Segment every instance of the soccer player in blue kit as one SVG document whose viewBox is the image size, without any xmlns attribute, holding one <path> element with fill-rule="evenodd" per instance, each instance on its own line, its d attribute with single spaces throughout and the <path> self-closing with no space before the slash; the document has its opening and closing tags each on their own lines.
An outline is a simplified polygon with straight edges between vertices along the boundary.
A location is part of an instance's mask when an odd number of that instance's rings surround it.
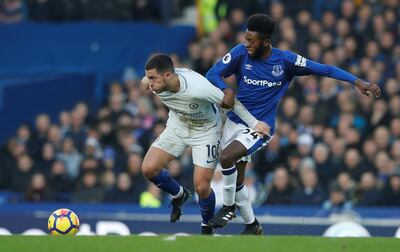
<svg viewBox="0 0 400 252">
<path fill-rule="evenodd" d="M 312 74 L 329 77 L 351 83 L 357 87 L 363 94 L 372 98 L 380 96 L 381 92 L 377 84 L 366 82 L 345 71 L 334 66 L 322 64 L 309 60 L 292 52 L 272 47 L 271 39 L 275 26 L 275 21 L 265 14 L 254 14 L 247 19 L 247 29 L 245 35 L 245 43 L 237 45 L 208 71 L 206 78 L 225 93 L 222 107 L 229 108 L 233 106 L 235 93 L 225 84 L 223 79 L 235 74 L 237 82 L 237 88 L 236 97 L 256 119 L 266 122 L 270 127 L 269 137 L 261 137 L 251 129 L 239 118 L 229 111 L 227 120 L 225 124 L 221 142 L 222 151 L 219 158 L 222 168 L 224 188 L 223 193 L 223 206 L 209 222 L 210 227 L 217 228 L 222 227 L 235 216 L 235 205 L 239 210 L 245 224 L 242 234 L 262 235 L 262 228 L 255 216 L 251 205 L 248 199 L 248 191 L 244 183 L 245 168 L 251 154 L 268 144 L 275 132 L 275 120 L 278 103 L 287 90 L 290 83 L 294 76 L 299 76 Z"/>
</svg>

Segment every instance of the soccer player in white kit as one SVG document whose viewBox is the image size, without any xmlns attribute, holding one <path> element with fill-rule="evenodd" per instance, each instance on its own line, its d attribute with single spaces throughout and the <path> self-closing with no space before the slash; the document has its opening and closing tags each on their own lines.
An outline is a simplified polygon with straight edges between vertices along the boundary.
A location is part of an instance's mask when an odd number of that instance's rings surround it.
<svg viewBox="0 0 400 252">
<path fill-rule="evenodd" d="M 166 128 L 149 149 L 142 164 L 142 171 L 144 176 L 164 191 L 172 195 L 172 210 L 170 218 L 170 222 L 176 222 L 181 216 L 183 203 L 191 197 L 190 192 L 175 181 L 164 167 L 172 160 L 182 154 L 187 147 L 192 147 L 192 154 L 194 166 L 194 186 L 198 195 L 202 218 L 201 234 L 212 234 L 214 230 L 207 225 L 214 213 L 215 207 L 215 195 L 210 186 L 211 181 L 218 158 L 219 141 L 221 136 L 221 119 L 215 104 L 220 104 L 225 94 L 213 85 L 203 76 L 189 69 L 175 69 L 171 58 L 164 54 L 157 54 L 150 58 L 145 66 L 146 75 L 142 80 L 142 84 L 160 97 L 162 101 L 170 110 Z M 240 102 L 236 101 L 233 110 L 236 114 L 260 135 L 268 134 L 270 129 L 268 125 L 255 119 L 244 107 Z"/>
</svg>

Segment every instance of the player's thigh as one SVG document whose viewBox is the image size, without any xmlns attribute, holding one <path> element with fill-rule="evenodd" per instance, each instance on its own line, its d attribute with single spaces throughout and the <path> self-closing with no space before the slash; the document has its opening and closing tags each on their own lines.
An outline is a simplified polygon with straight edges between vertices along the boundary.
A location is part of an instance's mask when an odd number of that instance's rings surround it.
<svg viewBox="0 0 400 252">
<path fill-rule="evenodd" d="M 231 143 L 239 136 L 241 132 L 247 128 L 246 126 L 241 124 L 237 124 L 233 122 L 228 118 L 225 122 L 221 139 L 221 149 L 224 149 Z"/>
<path fill-rule="evenodd" d="M 243 132 L 245 132 L 247 128 L 248 127 L 240 123 L 235 123 L 228 118 L 225 123 L 223 130 L 223 133 L 221 139 L 221 146 L 222 150 L 226 153 L 227 151 L 230 155 L 232 152 L 232 150 L 237 149 L 235 145 L 236 144 L 242 145 L 246 151 L 243 154 L 241 150 L 241 156 L 237 157 L 237 155 L 234 156 L 238 159 L 238 162 L 243 161 L 248 162 L 252 161 L 250 155 L 247 155 L 248 146 L 242 143 L 242 136 Z M 239 140 L 236 143 L 235 142 L 234 144 L 235 140 Z"/>
<path fill-rule="evenodd" d="M 173 128 L 167 126 L 157 139 L 153 142 L 152 147 L 155 147 L 164 151 L 170 154 L 175 157 L 179 156 L 183 153 L 187 146 L 185 143 L 184 139 L 176 134 Z"/>
<path fill-rule="evenodd" d="M 200 139 L 199 138 L 195 139 L 187 139 L 188 143 L 192 148 L 192 156 L 194 165 L 201 167 L 212 169 L 215 169 L 217 162 L 219 153 L 220 139 L 220 131 L 214 131 L 205 136 Z"/>
<path fill-rule="evenodd" d="M 271 138 L 272 137 L 265 138 L 261 137 L 257 132 L 250 128 L 247 128 L 240 133 L 235 140 L 240 142 L 243 146 L 244 145 L 247 150 L 247 155 L 250 155 L 268 144 Z"/>
<path fill-rule="evenodd" d="M 186 147 L 186 146 L 181 138 L 177 136 L 174 132 L 167 127 L 163 132 L 154 142 L 147 153 L 144 159 L 142 167 L 143 173 L 146 175 L 151 175 L 160 171 L 166 166 L 168 162 L 182 154 Z"/>
<path fill-rule="evenodd" d="M 142 168 L 143 172 L 148 175 L 152 173 L 157 173 L 163 169 L 169 162 L 175 158 L 175 156 L 157 147 L 155 147 L 151 146 L 145 156 L 143 161 Z"/>
<path fill-rule="evenodd" d="M 249 128 L 244 125 L 239 123 L 237 124 L 227 120 L 228 124 L 227 128 L 225 127 L 221 142 L 221 146 L 225 148 L 231 144 L 235 141 L 239 142 L 247 151 L 246 155 L 245 155 L 238 161 L 244 161 L 251 162 L 251 154 L 264 147 L 269 143 L 272 138 L 273 137 L 263 138 L 256 133 L 253 129 Z M 224 136 L 226 130 L 227 134 Z"/>
<path fill-rule="evenodd" d="M 196 165 L 194 165 L 194 168 L 193 181 L 195 189 L 198 194 L 200 198 L 205 198 L 209 196 L 211 191 L 210 183 L 211 183 L 215 169 L 211 168 L 203 167 Z"/>
</svg>

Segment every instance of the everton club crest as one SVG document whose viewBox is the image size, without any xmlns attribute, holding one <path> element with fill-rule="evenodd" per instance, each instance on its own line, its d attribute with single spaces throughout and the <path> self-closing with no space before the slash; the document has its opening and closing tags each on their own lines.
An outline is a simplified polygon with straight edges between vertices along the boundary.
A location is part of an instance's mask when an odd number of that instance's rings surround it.
<svg viewBox="0 0 400 252">
<path fill-rule="evenodd" d="M 282 65 L 274 65 L 272 70 L 272 74 L 275 76 L 279 76 L 283 74 L 283 69 Z"/>
</svg>

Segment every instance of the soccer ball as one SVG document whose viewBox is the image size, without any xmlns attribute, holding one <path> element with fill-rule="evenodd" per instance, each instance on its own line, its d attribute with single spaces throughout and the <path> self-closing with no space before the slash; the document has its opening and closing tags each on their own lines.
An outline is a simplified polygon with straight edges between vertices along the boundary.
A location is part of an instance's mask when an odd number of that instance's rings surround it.
<svg viewBox="0 0 400 252">
<path fill-rule="evenodd" d="M 78 218 L 76 214 L 72 211 L 68 209 L 64 208 L 55 211 L 49 216 L 48 223 L 48 229 L 52 235 L 74 235 L 78 232 L 80 223 Z"/>
</svg>

